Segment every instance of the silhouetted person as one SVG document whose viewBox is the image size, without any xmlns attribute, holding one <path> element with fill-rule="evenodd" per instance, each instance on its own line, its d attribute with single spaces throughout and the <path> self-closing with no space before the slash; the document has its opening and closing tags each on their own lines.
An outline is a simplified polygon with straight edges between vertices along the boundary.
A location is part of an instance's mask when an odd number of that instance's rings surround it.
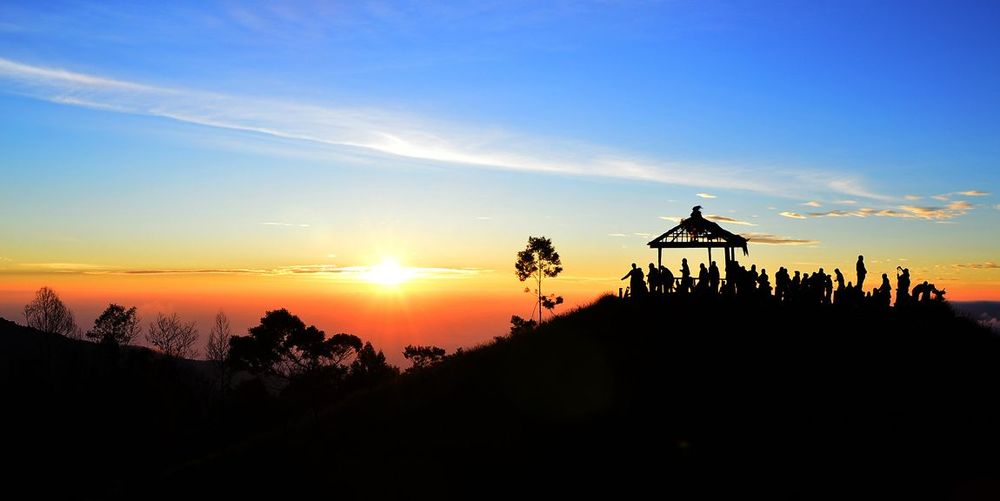
<svg viewBox="0 0 1000 501">
<path fill-rule="evenodd" d="M 757 280 L 758 289 L 761 295 L 769 297 L 771 294 L 771 285 L 766 270 L 762 268 L 759 276 Z"/>
<path fill-rule="evenodd" d="M 629 284 L 630 295 L 633 297 L 641 296 L 645 289 L 644 278 L 642 269 L 637 267 L 636 263 L 632 263 L 632 268 L 621 280 L 629 279 Z"/>
<path fill-rule="evenodd" d="M 709 288 L 713 294 L 718 294 L 719 290 L 720 278 L 720 272 L 716 262 L 712 261 L 708 271 L 709 273 Z"/>
<path fill-rule="evenodd" d="M 777 301 L 787 301 L 788 291 L 790 283 L 790 278 L 787 269 L 781 266 L 775 276 L 775 293 Z"/>
<path fill-rule="evenodd" d="M 682 258 L 681 273 L 681 277 L 680 292 L 686 293 L 691 291 L 691 282 L 692 282 L 690 269 L 687 262 L 687 258 Z"/>
<path fill-rule="evenodd" d="M 829 275 L 825 275 L 824 284 L 824 304 L 832 304 L 833 282 L 833 278 Z"/>
<path fill-rule="evenodd" d="M 710 284 L 709 273 L 704 263 L 700 263 L 700 267 L 699 271 L 698 282 L 696 288 L 699 292 L 703 293 L 707 291 Z"/>
<path fill-rule="evenodd" d="M 703 217 L 701 212 L 702 206 L 699 205 L 692 208 L 692 212 L 690 217 L 695 218 L 699 218 Z"/>
<path fill-rule="evenodd" d="M 863 259 L 863 255 L 859 255 L 858 260 L 856 265 L 857 275 L 857 282 L 856 289 L 862 291 L 864 290 L 863 286 L 864 282 L 867 272 Z"/>
<path fill-rule="evenodd" d="M 790 290 L 791 296 L 793 300 L 797 300 L 802 286 L 801 281 L 800 271 L 796 270 L 791 280 L 791 285 Z"/>
<path fill-rule="evenodd" d="M 910 277 L 908 268 L 903 269 L 897 265 L 897 270 L 902 270 L 901 274 L 897 275 L 897 286 L 896 305 L 898 306 L 907 302 L 909 298 Z"/>
<path fill-rule="evenodd" d="M 881 302 L 884 306 L 888 306 L 891 302 L 891 285 L 889 280 L 887 274 L 883 273 L 882 276 L 882 282 L 878 290 L 880 297 Z"/>
<path fill-rule="evenodd" d="M 674 285 L 675 278 L 672 272 L 666 267 L 661 265 L 659 269 L 660 275 L 660 279 L 663 289 L 665 293 L 669 293 L 673 292 L 675 284 Z"/>
<path fill-rule="evenodd" d="M 933 285 L 928 283 L 928 281 L 924 281 L 923 283 L 918 285 L 913 288 L 912 296 L 914 300 L 918 300 L 921 302 L 929 302 L 931 298 L 931 293 L 937 289 Z"/>
<path fill-rule="evenodd" d="M 845 279 L 841 271 L 836 267 L 835 271 L 837 286 L 838 291 L 845 289 Z"/>
<path fill-rule="evenodd" d="M 660 276 L 659 271 L 653 263 L 649 263 L 649 270 L 647 274 L 647 281 L 649 288 L 650 292 L 655 294 L 661 292 L 661 287 Z"/>
</svg>

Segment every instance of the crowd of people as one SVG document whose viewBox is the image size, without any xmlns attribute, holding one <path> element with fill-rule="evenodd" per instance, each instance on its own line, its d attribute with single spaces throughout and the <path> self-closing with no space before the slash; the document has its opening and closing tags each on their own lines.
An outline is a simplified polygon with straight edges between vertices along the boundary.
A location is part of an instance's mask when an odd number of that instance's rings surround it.
<svg viewBox="0 0 1000 501">
<path fill-rule="evenodd" d="M 729 297 L 755 297 L 785 303 L 838 304 L 875 304 L 887 307 L 893 302 L 892 286 L 888 274 L 883 273 L 879 285 L 866 291 L 864 284 L 868 275 L 863 256 L 859 256 L 855 268 L 856 280 L 848 282 L 839 267 L 830 275 L 821 268 L 811 273 L 803 273 L 797 270 L 791 273 L 784 266 L 774 273 L 773 282 L 765 269 L 752 265 L 749 269 L 735 261 L 729 262 L 723 280 L 717 263 L 713 260 L 707 268 L 704 263 L 700 263 L 697 277 L 693 276 L 686 258 L 682 259 L 679 274 L 675 275 L 669 268 L 650 263 L 646 273 L 634 263 L 622 280 L 629 279 L 629 286 L 619 293 L 624 297 L 640 297 L 648 295 L 690 294 L 699 295 L 721 295 Z M 925 281 L 911 288 L 910 270 L 897 266 L 895 304 L 899 306 L 914 302 L 942 301 L 946 292 Z"/>
</svg>

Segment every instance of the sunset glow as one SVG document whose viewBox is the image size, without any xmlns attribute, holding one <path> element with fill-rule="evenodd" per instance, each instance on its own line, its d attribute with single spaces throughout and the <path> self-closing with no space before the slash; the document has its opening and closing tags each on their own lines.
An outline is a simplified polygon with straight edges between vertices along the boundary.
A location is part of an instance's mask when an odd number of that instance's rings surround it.
<svg viewBox="0 0 1000 501">
<path fill-rule="evenodd" d="M 266 9 L 211 2 L 146 9 L 129 3 L 101 6 L 12 1 L 0 8 L 0 314 L 17 321 L 35 290 L 49 285 L 74 309 L 84 329 L 109 302 L 134 303 L 145 318 L 175 312 L 206 327 L 218 308 L 229 310 L 242 333 L 268 309 L 287 307 L 330 332 L 352 330 L 398 358 L 405 343 L 429 340 L 454 348 L 505 333 L 512 315 L 530 316 L 534 304 L 514 274 L 514 259 L 530 234 L 550 237 L 566 269 L 543 290 L 566 298 L 556 314 L 627 286 L 620 278 L 634 262 L 645 268 L 657 255 L 646 244 L 702 204 L 706 218 L 749 239 L 749 255 L 739 261 L 768 270 L 852 270 L 857 255 L 864 254 L 873 279 L 908 266 L 916 283 L 928 280 L 955 301 L 1000 300 L 1000 122 L 1000 71 L 990 64 L 998 48 L 995 7 L 856 6 L 833 4 L 711 6 L 714 2 L 572 3 L 561 8 L 517 4 L 372 7 L 350 3 L 327 9 L 294 1 Z M 662 257 L 674 273 L 685 256 L 696 273 L 707 254 L 672 250 Z"/>
<path fill-rule="evenodd" d="M 364 279 L 372 283 L 385 286 L 398 286 L 414 277 L 415 271 L 411 269 L 401 266 L 397 260 L 393 258 L 384 258 L 381 262 L 368 268 L 363 274 Z"/>
</svg>

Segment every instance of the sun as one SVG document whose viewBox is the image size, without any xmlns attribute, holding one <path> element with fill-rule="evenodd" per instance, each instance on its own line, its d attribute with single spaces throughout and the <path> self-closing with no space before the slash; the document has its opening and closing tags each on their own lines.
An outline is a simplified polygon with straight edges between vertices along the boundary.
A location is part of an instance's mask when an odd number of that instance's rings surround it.
<svg viewBox="0 0 1000 501">
<path fill-rule="evenodd" d="M 390 258 L 384 258 L 381 263 L 371 266 L 365 274 L 365 279 L 371 283 L 386 286 L 397 286 L 411 279 L 414 275 L 414 271 L 401 265 L 396 259 Z"/>
</svg>

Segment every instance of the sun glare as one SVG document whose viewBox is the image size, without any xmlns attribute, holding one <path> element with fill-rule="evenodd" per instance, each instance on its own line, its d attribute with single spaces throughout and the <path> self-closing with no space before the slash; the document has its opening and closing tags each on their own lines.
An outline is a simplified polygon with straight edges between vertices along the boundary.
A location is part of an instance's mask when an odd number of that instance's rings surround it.
<svg viewBox="0 0 1000 501">
<path fill-rule="evenodd" d="M 387 286 L 394 286 L 399 285 L 413 277 L 414 270 L 401 266 L 397 260 L 390 258 L 385 258 L 381 263 L 371 266 L 365 275 L 365 279 L 371 283 Z"/>
</svg>

